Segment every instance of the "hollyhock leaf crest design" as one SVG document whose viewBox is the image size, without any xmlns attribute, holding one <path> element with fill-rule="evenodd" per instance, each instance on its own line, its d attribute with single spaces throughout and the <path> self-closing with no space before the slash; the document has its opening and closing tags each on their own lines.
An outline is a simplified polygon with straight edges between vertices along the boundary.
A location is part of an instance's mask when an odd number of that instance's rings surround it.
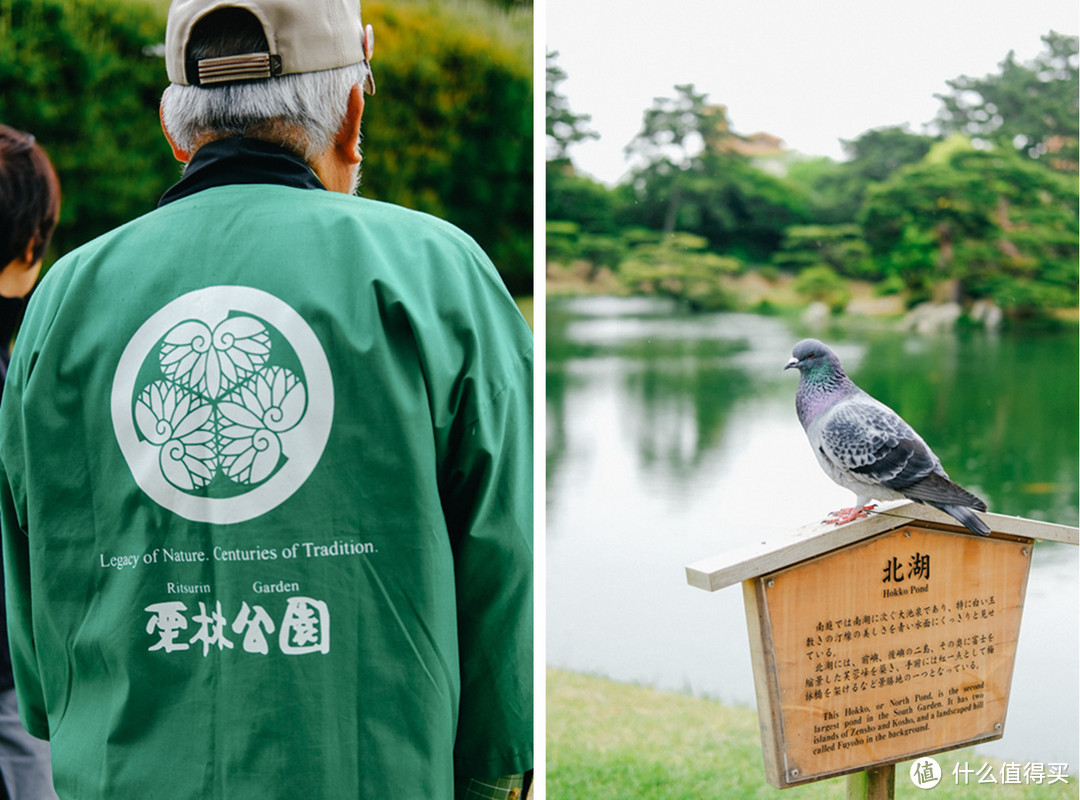
<svg viewBox="0 0 1080 800">
<path fill-rule="evenodd" d="M 166 334 L 159 353 L 162 371 L 169 378 L 213 399 L 235 386 L 265 363 L 270 353 L 270 338 L 264 324 L 250 316 L 228 318 L 212 329 L 202 320 L 188 320 L 177 325 Z"/>
<path fill-rule="evenodd" d="M 298 311 L 273 294 L 248 286 L 222 285 L 193 290 L 170 301 L 149 316 L 132 334 L 117 363 L 111 390 L 111 416 L 117 443 L 134 480 L 151 501 L 189 520 L 228 524 L 250 520 L 281 504 L 302 486 L 319 462 L 328 441 L 334 416 L 334 385 L 329 363 L 319 338 Z"/>
<path fill-rule="evenodd" d="M 222 468 L 231 479 L 239 483 L 256 483 L 266 479 L 277 465 L 281 455 L 281 444 L 278 435 L 296 426 L 302 419 L 306 406 L 306 390 L 304 385 L 290 370 L 279 367 L 269 367 L 257 373 L 247 382 L 228 395 L 217 407 L 222 420 L 219 432 L 222 445 Z"/>
<path fill-rule="evenodd" d="M 233 427 L 234 433 L 242 430 L 246 434 L 229 439 L 223 438 L 221 465 L 226 475 L 232 480 L 241 484 L 252 484 L 261 482 L 270 476 L 279 463 L 282 453 L 280 438 L 265 428 L 255 430 Z"/>
<path fill-rule="evenodd" d="M 135 404 L 135 416 L 137 427 L 146 440 L 160 447 L 159 463 L 166 480 L 180 489 L 189 490 L 205 486 L 213 476 L 216 466 L 216 437 L 213 424 L 213 407 L 191 392 L 163 381 L 156 381 L 141 392 Z"/>
<path fill-rule="evenodd" d="M 266 363 L 272 358 L 272 340 L 266 324 L 250 315 L 230 316 L 213 326 L 200 319 L 184 320 L 167 331 L 156 351 L 162 377 L 143 388 L 134 405 L 134 416 L 139 435 L 159 448 L 159 466 L 166 481 L 184 492 L 207 487 L 219 475 L 236 485 L 249 486 L 263 482 L 278 469 L 286 453 L 279 435 L 301 423 L 308 402 L 305 383 L 290 369 Z"/>
</svg>

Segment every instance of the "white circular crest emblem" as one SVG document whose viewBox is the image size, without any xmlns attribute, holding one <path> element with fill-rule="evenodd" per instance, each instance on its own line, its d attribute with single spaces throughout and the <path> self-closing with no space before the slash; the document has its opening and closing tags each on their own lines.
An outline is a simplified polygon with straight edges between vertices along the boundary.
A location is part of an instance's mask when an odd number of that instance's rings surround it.
<svg viewBox="0 0 1080 800">
<path fill-rule="evenodd" d="M 332 424 L 334 396 L 329 364 L 317 336 L 297 312 L 275 296 L 248 286 L 214 286 L 182 295 L 155 313 L 137 330 L 122 354 L 113 379 L 111 402 L 112 421 L 119 446 L 137 484 L 155 503 L 193 521 L 227 524 L 250 520 L 281 504 L 303 484 L 321 457 Z"/>
</svg>

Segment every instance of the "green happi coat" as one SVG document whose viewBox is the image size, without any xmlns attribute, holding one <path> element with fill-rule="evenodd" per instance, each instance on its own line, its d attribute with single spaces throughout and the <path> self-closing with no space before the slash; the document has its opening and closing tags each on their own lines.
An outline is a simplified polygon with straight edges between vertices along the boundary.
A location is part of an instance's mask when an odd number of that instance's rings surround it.
<svg viewBox="0 0 1080 800">
<path fill-rule="evenodd" d="M 23 720 L 34 735 L 51 739 L 56 789 L 70 798 L 452 798 L 452 779 L 517 773 L 532 767 L 532 515 L 531 334 L 487 258 L 471 239 L 449 224 L 399 207 L 325 191 L 302 162 L 280 149 L 246 139 L 204 146 L 160 208 L 70 253 L 52 268 L 34 294 L 16 346 L 0 412 L 0 513 L 13 666 Z"/>
</svg>

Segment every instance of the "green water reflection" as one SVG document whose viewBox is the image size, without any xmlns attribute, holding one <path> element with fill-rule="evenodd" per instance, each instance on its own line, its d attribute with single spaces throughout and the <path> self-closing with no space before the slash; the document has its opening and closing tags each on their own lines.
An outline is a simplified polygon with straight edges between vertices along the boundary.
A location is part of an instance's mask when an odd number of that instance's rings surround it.
<svg viewBox="0 0 1080 800">
<path fill-rule="evenodd" d="M 929 443 L 953 478 L 983 498 L 998 513 L 1076 525 L 1078 502 L 1078 347 L 1076 333 L 989 336 L 982 331 L 929 337 L 902 333 L 878 323 L 813 329 L 777 318 L 735 314 L 690 315 L 669 304 L 633 299 L 594 298 L 550 303 L 547 310 L 547 407 L 546 654 L 550 665 L 752 706 L 754 693 L 741 592 L 736 585 L 711 594 L 686 585 L 685 565 L 782 535 L 852 501 L 852 494 L 836 486 L 821 472 L 794 414 L 795 374 L 782 370 L 796 340 L 812 334 L 834 346 L 855 382 L 903 415 Z M 995 757 L 1077 763 L 1080 659 L 1076 546 L 1042 543 L 1036 547 L 1029 581 L 1005 738 L 979 750 Z"/>
<path fill-rule="evenodd" d="M 981 494 L 995 512 L 1075 525 L 1080 511 L 1078 459 L 1080 436 L 1080 388 L 1078 338 L 1075 332 L 989 335 L 981 330 L 933 337 L 880 328 L 811 330 L 773 320 L 733 315 L 691 316 L 670 305 L 644 300 L 551 301 L 547 311 L 548 481 L 560 471 L 567 446 L 567 415 L 574 414 L 574 398 L 588 393 L 593 374 L 602 365 L 617 361 L 623 412 L 638 421 L 625 427 L 641 469 L 667 481 L 709 479 L 696 473 L 725 439 L 733 408 L 794 396 L 795 378 L 780 371 L 794 341 L 808 334 L 820 337 L 836 349 L 856 383 L 905 417 L 934 449 L 953 479 Z M 691 441 L 666 439 L 664 426 L 651 423 L 675 417 L 693 432 Z"/>
</svg>

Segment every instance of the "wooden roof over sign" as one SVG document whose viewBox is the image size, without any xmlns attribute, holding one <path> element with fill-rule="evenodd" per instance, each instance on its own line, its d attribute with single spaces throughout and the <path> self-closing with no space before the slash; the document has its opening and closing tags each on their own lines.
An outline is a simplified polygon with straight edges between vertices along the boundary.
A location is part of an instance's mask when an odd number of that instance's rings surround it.
<svg viewBox="0 0 1080 800">
<path fill-rule="evenodd" d="M 763 541 L 696 562 L 686 567 L 687 582 L 692 586 L 712 591 L 790 566 L 864 540 L 904 525 L 917 524 L 968 533 L 950 516 L 932 507 L 907 500 L 881 503 L 870 516 L 842 526 L 821 522 L 805 526 L 773 540 Z M 1080 528 L 992 513 L 982 513 L 982 517 L 996 536 L 1017 537 L 1079 545 L 1080 541 Z"/>
</svg>

